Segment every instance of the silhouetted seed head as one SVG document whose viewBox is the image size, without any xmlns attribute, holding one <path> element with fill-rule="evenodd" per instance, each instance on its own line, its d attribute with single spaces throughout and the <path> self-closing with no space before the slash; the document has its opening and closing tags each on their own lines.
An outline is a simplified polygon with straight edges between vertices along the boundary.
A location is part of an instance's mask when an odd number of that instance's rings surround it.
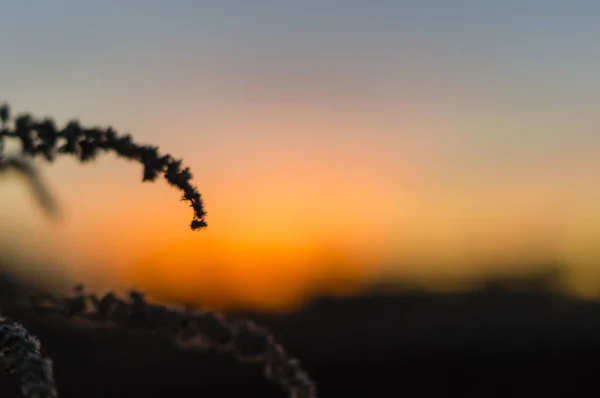
<svg viewBox="0 0 600 398">
<path fill-rule="evenodd" d="M 193 220 L 190 225 L 192 230 L 195 230 L 206 227 L 208 225 L 202 220 Z"/>
<path fill-rule="evenodd" d="M 31 156 L 42 155 L 47 161 L 52 162 L 57 154 L 68 154 L 76 156 L 79 161 L 87 162 L 96 158 L 100 151 L 112 151 L 121 157 L 139 162 L 143 165 L 142 181 L 155 181 L 159 175 L 163 174 L 168 183 L 182 191 L 184 200 L 189 202 L 194 211 L 194 215 L 190 224 L 191 230 L 197 230 L 207 226 L 205 219 L 206 213 L 203 207 L 201 196 L 195 187 L 190 184 L 193 175 L 188 167 L 182 169 L 182 160 L 176 160 L 170 155 L 159 155 L 158 148 L 153 146 L 135 144 L 130 134 L 120 136 L 110 127 L 104 130 L 99 128 L 82 128 L 77 120 L 69 121 L 62 130 L 57 128 L 52 120 L 47 118 L 41 121 L 36 121 L 32 116 L 25 114 L 15 117 L 13 129 L 7 128 L 10 124 L 10 109 L 7 104 L 0 106 L 0 120 L 2 127 L 0 134 L 0 166 L 2 166 L 3 145 L 5 138 L 17 138 L 21 143 L 21 156 Z"/>
</svg>

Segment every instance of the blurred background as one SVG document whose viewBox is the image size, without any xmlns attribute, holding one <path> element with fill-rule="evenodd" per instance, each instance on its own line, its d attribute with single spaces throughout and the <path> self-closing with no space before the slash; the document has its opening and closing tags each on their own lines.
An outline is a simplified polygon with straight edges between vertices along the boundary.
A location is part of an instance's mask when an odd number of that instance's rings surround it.
<svg viewBox="0 0 600 398">
<path fill-rule="evenodd" d="M 498 339 L 481 346 L 498 349 L 511 333 L 536 342 L 552 330 L 563 331 L 567 342 L 588 341 L 594 347 L 599 315 L 594 303 L 600 292 L 600 123 L 597 112 L 600 99 L 600 4 L 584 1 L 402 1 L 394 2 L 223 0 L 217 2 L 137 0 L 93 2 L 58 0 L 52 2 L 4 0 L 0 6 L 2 99 L 9 102 L 14 112 L 53 117 L 60 125 L 71 119 L 132 134 L 137 143 L 157 145 L 189 166 L 206 203 L 208 228 L 197 233 L 189 230 L 191 211 L 164 181 L 141 184 L 142 166 L 107 155 L 86 166 L 66 158 L 40 168 L 64 213 L 59 223 L 46 218 L 23 182 L 9 176 L 0 181 L 0 260 L 11 278 L 65 289 L 78 281 L 95 291 L 140 289 L 159 302 L 186 302 L 258 317 L 284 335 L 283 340 L 305 353 L 327 386 L 327 365 L 341 374 L 379 374 L 411 368 L 418 375 L 447 373 L 390 362 L 410 347 L 434 347 L 439 342 L 472 340 L 465 330 L 485 331 Z M 415 337 L 430 329 L 445 330 L 420 345 L 398 331 L 407 327 L 406 311 L 415 311 Z M 370 359 L 340 370 L 361 343 Z M 402 389 L 381 388 L 357 396 L 398 396 Z M 349 391 L 329 387 L 327 396 L 351 396 Z M 334 335 L 354 335 L 343 345 Z M 409 303 L 433 302 L 431 309 Z"/>
</svg>

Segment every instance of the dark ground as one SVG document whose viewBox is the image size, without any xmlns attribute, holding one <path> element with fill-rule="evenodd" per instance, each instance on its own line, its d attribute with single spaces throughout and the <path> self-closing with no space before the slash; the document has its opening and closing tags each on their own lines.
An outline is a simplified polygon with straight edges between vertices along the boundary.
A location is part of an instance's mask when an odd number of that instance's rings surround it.
<svg viewBox="0 0 600 398">
<path fill-rule="evenodd" d="M 257 314 L 242 314 L 270 327 L 291 354 L 301 359 L 305 368 L 316 379 L 321 397 L 592 397 L 600 396 L 600 303 L 573 299 L 547 290 L 543 281 L 515 288 L 516 284 L 497 283 L 475 292 L 443 295 L 403 292 L 392 295 L 372 294 L 352 299 L 322 299 L 295 314 L 280 316 Z M 66 322 L 54 316 L 43 318 L 18 310 L 5 313 L 21 322 L 40 339 L 53 360 L 61 397 L 176 397 L 193 396 L 216 397 L 285 397 L 280 389 L 264 380 L 258 366 L 236 364 L 233 359 L 209 353 L 179 351 L 157 337 L 124 334 L 119 332 L 91 332 L 73 327 L 65 327 Z M 20 397 L 17 380 L 1 374 L 2 398 Z M 19 289 L 8 281 L 0 283 L 3 302 Z"/>
</svg>

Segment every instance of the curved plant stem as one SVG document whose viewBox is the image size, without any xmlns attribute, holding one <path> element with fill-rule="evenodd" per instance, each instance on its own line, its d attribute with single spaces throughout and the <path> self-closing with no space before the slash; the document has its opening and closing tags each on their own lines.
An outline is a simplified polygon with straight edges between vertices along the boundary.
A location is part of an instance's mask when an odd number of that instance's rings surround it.
<svg viewBox="0 0 600 398">
<path fill-rule="evenodd" d="M 130 135 L 119 135 L 111 128 L 84 128 L 76 121 L 70 121 L 61 129 L 57 128 L 52 119 L 37 120 L 28 114 L 22 114 L 11 120 L 9 108 L 7 104 L 0 106 L 0 169 L 10 167 L 15 168 L 14 160 L 10 161 L 4 157 L 4 138 L 18 139 L 21 144 L 21 156 L 27 157 L 41 156 L 51 163 L 57 155 L 71 155 L 77 157 L 82 163 L 95 159 L 98 153 L 111 151 L 124 158 L 136 161 L 142 164 L 144 168 L 142 181 L 155 181 L 161 173 L 169 184 L 179 189 L 183 193 L 182 200 L 187 201 L 195 212 L 190 224 L 191 230 L 197 230 L 207 226 L 205 219 L 206 214 L 201 196 L 196 187 L 191 184 L 192 175 L 188 167 L 183 168 L 181 160 L 176 160 L 170 155 L 160 155 L 157 147 L 136 144 Z"/>
</svg>

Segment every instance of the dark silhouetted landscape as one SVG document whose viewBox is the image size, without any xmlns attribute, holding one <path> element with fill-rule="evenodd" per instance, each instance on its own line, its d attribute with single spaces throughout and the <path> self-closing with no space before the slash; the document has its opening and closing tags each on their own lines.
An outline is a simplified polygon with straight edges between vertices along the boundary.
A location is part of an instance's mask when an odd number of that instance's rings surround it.
<svg viewBox="0 0 600 398">
<path fill-rule="evenodd" d="M 250 318 L 270 328 L 290 353 L 298 357 L 317 383 L 321 397 L 467 397 L 596 396 L 600 391 L 597 379 L 598 362 L 600 357 L 600 302 L 572 298 L 551 289 L 549 281 L 542 276 L 491 281 L 486 287 L 467 293 L 438 294 L 407 290 L 391 294 L 374 291 L 359 297 L 344 299 L 321 299 L 294 313 L 280 315 L 253 313 L 239 313 L 234 315 Z M 22 309 L 6 310 L 8 316 L 19 320 L 43 341 L 48 354 L 54 361 L 56 377 L 61 397 L 101 396 L 122 397 L 229 396 L 282 397 L 280 388 L 265 381 L 259 368 L 252 365 L 240 365 L 227 356 L 206 352 L 181 351 L 162 338 L 108 330 L 95 331 L 57 315 L 40 316 Z M 23 289 L 8 277 L 2 280 L 2 301 L 12 308 L 26 297 Z M 3 376 L 4 397 L 20 397 L 19 387 L 15 380 Z"/>
</svg>

